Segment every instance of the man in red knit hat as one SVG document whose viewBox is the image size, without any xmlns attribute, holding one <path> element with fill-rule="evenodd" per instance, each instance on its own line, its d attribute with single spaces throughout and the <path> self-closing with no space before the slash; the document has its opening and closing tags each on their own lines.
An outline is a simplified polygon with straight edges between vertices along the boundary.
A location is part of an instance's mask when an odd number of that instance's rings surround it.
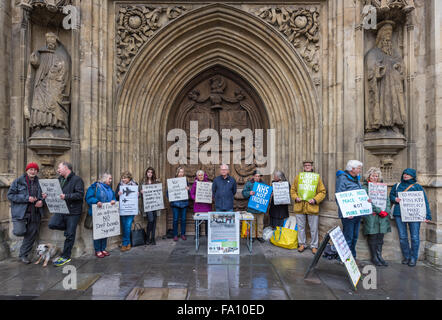
<svg viewBox="0 0 442 320">
<path fill-rule="evenodd" d="M 41 218 L 43 214 L 43 202 L 45 197 L 42 196 L 42 191 L 39 184 L 37 175 L 39 170 L 38 164 L 31 162 L 25 168 L 26 173 L 14 180 L 7 194 L 8 199 L 11 203 L 11 213 L 13 225 L 13 235 L 20 237 L 24 237 L 21 248 L 20 247 L 19 258 L 23 263 L 28 264 L 31 262 L 28 256 L 39 233 Z"/>
</svg>

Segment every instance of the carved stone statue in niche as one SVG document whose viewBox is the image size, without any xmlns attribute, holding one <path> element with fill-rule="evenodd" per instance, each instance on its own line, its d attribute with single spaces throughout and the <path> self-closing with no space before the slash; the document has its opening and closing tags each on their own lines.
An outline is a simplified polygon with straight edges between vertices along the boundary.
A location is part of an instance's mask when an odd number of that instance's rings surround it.
<svg viewBox="0 0 442 320">
<path fill-rule="evenodd" d="M 70 74 L 71 60 L 69 55 L 54 33 L 46 33 L 46 46 L 31 53 L 26 84 L 25 95 L 24 114 L 35 134 L 41 136 L 41 129 L 50 130 L 56 129 L 57 133 L 54 135 L 65 138 L 69 136 L 68 132 L 69 122 L 70 96 Z"/>
<path fill-rule="evenodd" d="M 378 25 L 378 31 L 376 39 L 376 47 L 372 48 L 365 56 L 365 126 L 366 132 L 380 131 L 383 132 L 392 130 L 397 133 L 402 133 L 406 122 L 406 103 L 404 89 L 404 65 L 401 57 L 395 54 L 392 45 L 392 38 L 394 22 L 390 21 L 384 21 Z"/>
</svg>

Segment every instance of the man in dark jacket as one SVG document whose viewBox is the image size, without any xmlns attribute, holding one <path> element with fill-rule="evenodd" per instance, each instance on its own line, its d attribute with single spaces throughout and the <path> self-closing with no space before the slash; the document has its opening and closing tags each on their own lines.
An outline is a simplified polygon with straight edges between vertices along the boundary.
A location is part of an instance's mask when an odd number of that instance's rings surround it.
<svg viewBox="0 0 442 320">
<path fill-rule="evenodd" d="M 43 214 L 43 201 L 44 199 L 37 175 L 39 168 L 36 163 L 31 162 L 25 168 L 26 173 L 15 180 L 13 182 L 8 191 L 7 197 L 11 204 L 11 212 L 13 227 L 13 235 L 20 237 L 24 237 L 21 248 L 20 247 L 19 257 L 22 262 L 26 264 L 32 263 L 28 257 L 29 252 L 31 251 L 34 243 L 38 236 L 41 222 L 41 218 Z"/>
<path fill-rule="evenodd" d="M 222 211 L 226 212 L 233 211 L 234 196 L 237 191 L 237 185 L 235 179 L 229 175 L 229 169 L 228 165 L 222 164 L 220 167 L 220 173 L 221 175 L 215 178 L 212 185 L 212 192 L 215 199 L 215 205 L 216 211 Z"/>
<path fill-rule="evenodd" d="M 59 230 L 59 224 L 65 226 L 64 236 L 66 237 L 62 254 L 54 263 L 55 266 L 61 266 L 71 261 L 71 252 L 75 242 L 76 232 L 77 226 L 81 216 L 83 204 L 84 192 L 84 181 L 72 171 L 72 165 L 67 162 L 63 162 L 58 165 L 57 173 L 60 175 L 59 179 L 63 194 L 59 195 L 61 199 L 65 200 L 70 214 L 55 213 L 54 215 L 49 224 L 49 228 Z M 57 221 L 57 226 L 51 223 Z"/>
</svg>

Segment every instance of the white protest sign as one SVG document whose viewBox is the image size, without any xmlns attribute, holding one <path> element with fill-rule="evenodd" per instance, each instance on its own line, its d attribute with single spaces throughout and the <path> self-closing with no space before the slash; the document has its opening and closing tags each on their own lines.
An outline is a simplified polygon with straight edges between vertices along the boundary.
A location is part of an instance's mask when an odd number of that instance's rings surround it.
<svg viewBox="0 0 442 320">
<path fill-rule="evenodd" d="M 138 213 L 138 186 L 136 185 L 120 185 L 120 190 L 122 193 L 119 198 L 120 214 L 121 216 L 132 215 L 137 215 Z"/>
<path fill-rule="evenodd" d="M 401 218 L 403 222 L 420 222 L 425 221 L 426 217 L 426 205 L 424 196 L 423 191 L 409 191 L 407 192 L 398 192 L 398 196 L 401 200 L 400 202 Z"/>
<path fill-rule="evenodd" d="M 291 204 L 290 197 L 289 185 L 288 181 L 282 181 L 280 182 L 274 182 L 272 183 L 273 189 L 273 196 L 274 204 L 277 205 Z"/>
<path fill-rule="evenodd" d="M 93 227 L 93 239 L 96 240 L 110 237 L 120 235 L 120 223 L 119 204 L 118 202 L 113 205 L 109 203 L 103 203 L 100 209 L 96 204 L 92 205 Z"/>
<path fill-rule="evenodd" d="M 164 201 L 163 196 L 162 185 L 161 183 L 157 183 L 156 184 L 142 185 L 143 193 L 144 212 L 149 212 L 164 209 Z"/>
<path fill-rule="evenodd" d="M 368 201 L 368 195 L 364 189 L 360 189 L 356 190 L 348 191 L 337 193 L 335 195 L 343 217 L 346 218 L 352 216 L 360 216 L 367 215 L 372 213 L 372 205 Z"/>
<path fill-rule="evenodd" d="M 381 183 L 373 183 L 369 182 L 368 195 L 371 200 L 372 200 L 372 204 L 379 208 L 383 211 L 385 211 L 387 206 L 387 196 L 388 198 L 387 189 L 387 184 Z"/>
<path fill-rule="evenodd" d="M 185 177 L 180 177 L 182 178 L 177 178 L 167 179 L 169 202 L 184 200 L 188 200 L 188 190 L 186 190 L 187 185 L 187 181 Z"/>
<path fill-rule="evenodd" d="M 240 249 L 239 227 L 240 217 L 239 212 L 209 212 L 208 229 L 208 254 L 240 254 Z"/>
<path fill-rule="evenodd" d="M 212 202 L 212 182 L 205 182 L 197 181 L 196 191 L 195 196 L 195 202 L 198 203 L 206 203 L 211 204 Z"/>
<path fill-rule="evenodd" d="M 40 179 L 39 182 L 43 193 L 47 194 L 47 198 L 45 200 L 46 203 L 50 212 L 53 213 L 68 214 L 69 212 L 68 208 L 65 201 L 60 198 L 60 195 L 63 193 L 58 179 Z"/>
<path fill-rule="evenodd" d="M 350 255 L 348 259 L 344 262 L 345 265 L 351 280 L 355 288 L 356 288 L 359 281 L 361 277 L 361 274 L 359 269 L 353 256 L 354 255 Z"/>
</svg>

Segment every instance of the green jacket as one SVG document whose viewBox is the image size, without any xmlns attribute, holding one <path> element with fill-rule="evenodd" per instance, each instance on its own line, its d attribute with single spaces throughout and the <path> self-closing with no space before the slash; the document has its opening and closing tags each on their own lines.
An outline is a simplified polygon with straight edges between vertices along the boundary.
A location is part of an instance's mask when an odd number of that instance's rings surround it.
<svg viewBox="0 0 442 320">
<path fill-rule="evenodd" d="M 372 234 L 385 233 L 391 232 L 391 228 L 389 218 L 389 216 L 382 218 L 379 215 L 381 209 L 372 204 L 373 208 L 373 212 L 377 215 L 372 214 L 363 216 L 363 225 L 364 223 L 363 229 L 364 235 Z M 387 199 L 386 213 L 390 213 L 390 202 L 388 198 Z M 363 187 L 368 195 L 368 184 L 365 180 Z"/>
<path fill-rule="evenodd" d="M 249 199 L 250 197 L 250 193 L 253 189 L 254 183 L 254 181 L 249 180 L 245 185 L 243 191 L 242 189 L 242 194 L 245 199 Z M 255 214 L 263 214 L 263 212 L 258 211 L 254 209 L 247 207 L 247 212 L 249 212 Z"/>
</svg>

